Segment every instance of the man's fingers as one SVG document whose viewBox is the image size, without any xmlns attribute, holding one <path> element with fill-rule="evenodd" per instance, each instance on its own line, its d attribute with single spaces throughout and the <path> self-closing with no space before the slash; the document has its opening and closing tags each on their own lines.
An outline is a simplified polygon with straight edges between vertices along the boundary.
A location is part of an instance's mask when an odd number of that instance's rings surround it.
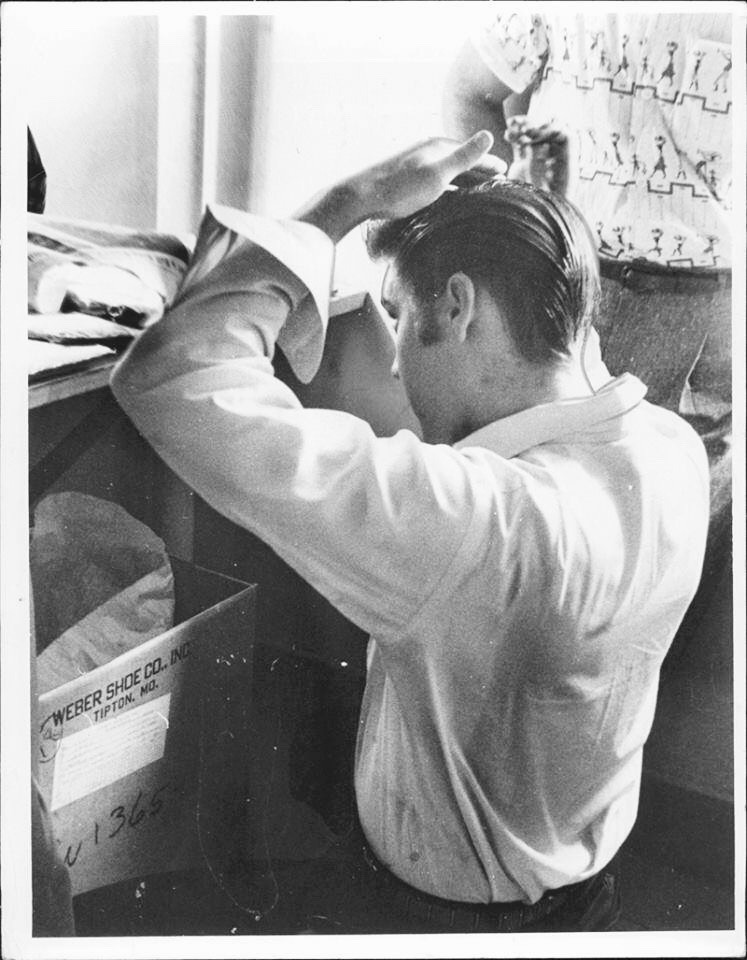
<svg viewBox="0 0 747 960">
<path fill-rule="evenodd" d="M 504 134 L 504 138 L 507 142 L 512 143 L 518 140 L 525 132 L 528 128 L 528 123 L 527 116 L 513 116 L 508 119 L 507 126 Z"/>
<path fill-rule="evenodd" d="M 497 176 L 504 175 L 507 170 L 507 164 L 501 159 L 493 155 L 488 154 L 483 157 L 475 164 L 467 170 L 461 172 L 451 179 L 451 182 L 459 184 L 461 181 L 470 182 L 479 182 Z"/>
<path fill-rule="evenodd" d="M 485 155 L 493 144 L 493 136 L 489 131 L 481 130 L 457 147 L 440 161 L 439 165 L 446 178 L 450 180 L 472 168 L 481 160 L 486 161 Z M 493 167 L 488 161 L 488 168 Z"/>
<path fill-rule="evenodd" d="M 561 129 L 548 125 L 544 125 L 540 127 L 525 130 L 521 141 L 530 144 L 541 144 L 545 143 L 558 144 L 562 144 L 566 142 L 568 138 L 566 133 Z"/>
<path fill-rule="evenodd" d="M 476 185 L 486 180 L 499 176 L 505 176 L 507 169 L 507 164 L 502 160 L 492 155 L 486 155 L 483 159 L 474 166 L 468 170 L 463 172 L 452 178 L 451 183 L 458 187 L 467 187 Z"/>
<path fill-rule="evenodd" d="M 508 165 L 504 160 L 493 154 L 486 154 L 470 169 L 486 176 L 492 176 L 505 173 Z"/>
</svg>

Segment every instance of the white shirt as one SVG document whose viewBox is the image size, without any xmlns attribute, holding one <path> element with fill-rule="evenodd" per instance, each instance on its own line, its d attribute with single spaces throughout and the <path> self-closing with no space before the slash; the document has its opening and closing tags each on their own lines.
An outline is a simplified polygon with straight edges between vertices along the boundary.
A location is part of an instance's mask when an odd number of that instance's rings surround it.
<svg viewBox="0 0 747 960">
<path fill-rule="evenodd" d="M 523 10 L 491 12 L 471 38 L 482 61 L 504 83 L 517 93 L 534 84 L 528 115 L 537 124 L 553 120 L 571 132 L 578 176 L 570 194 L 590 223 L 603 256 L 625 260 L 640 258 L 672 267 L 727 266 L 730 262 L 729 216 L 732 185 L 732 54 L 729 12 L 690 13 L 592 12 L 540 16 Z"/>
<path fill-rule="evenodd" d="M 708 520 L 708 476 L 705 452 L 696 434 L 679 417 L 644 402 L 645 386 L 627 374 L 591 397 L 538 406 L 488 426 L 454 446 L 425 444 L 409 431 L 378 439 L 364 421 L 343 412 L 302 408 L 290 389 L 274 377 L 270 359 L 279 335 L 296 374 L 308 381 L 318 366 L 333 252 L 330 240 L 310 225 L 264 221 L 216 207 L 203 224 L 197 252 L 208 260 L 191 268 L 175 305 L 158 324 L 145 331 L 113 374 L 113 389 L 120 402 L 166 462 L 220 512 L 261 537 L 347 617 L 372 635 L 355 772 L 361 822 L 376 855 L 406 882 L 441 897 L 478 902 L 538 899 L 545 890 L 582 879 L 600 870 L 620 846 L 636 817 L 642 751 L 654 714 L 659 666 L 698 583 Z"/>
</svg>

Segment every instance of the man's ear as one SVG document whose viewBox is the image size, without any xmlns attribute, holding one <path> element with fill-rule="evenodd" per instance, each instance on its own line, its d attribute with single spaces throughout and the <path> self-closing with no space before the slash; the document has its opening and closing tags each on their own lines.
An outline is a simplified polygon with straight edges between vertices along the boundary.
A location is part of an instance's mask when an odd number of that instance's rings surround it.
<svg viewBox="0 0 747 960">
<path fill-rule="evenodd" d="M 475 318 L 477 293 L 473 280 L 467 275 L 461 271 L 452 275 L 447 282 L 441 307 L 441 320 L 450 337 L 460 342 L 464 342 L 467 338 Z"/>
</svg>

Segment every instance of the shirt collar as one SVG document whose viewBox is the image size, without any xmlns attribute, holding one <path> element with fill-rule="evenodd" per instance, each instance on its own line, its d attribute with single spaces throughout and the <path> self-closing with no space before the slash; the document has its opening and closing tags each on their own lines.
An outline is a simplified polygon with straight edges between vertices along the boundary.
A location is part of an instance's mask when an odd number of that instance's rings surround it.
<svg viewBox="0 0 747 960">
<path fill-rule="evenodd" d="M 601 441 L 615 439 L 623 434 L 625 427 L 623 416 L 639 405 L 648 389 L 637 377 L 626 373 L 612 380 L 591 396 L 556 401 L 535 406 L 489 424 L 456 443 L 454 448 L 485 447 L 508 459 L 541 444 L 566 440 L 581 435 Z"/>
</svg>

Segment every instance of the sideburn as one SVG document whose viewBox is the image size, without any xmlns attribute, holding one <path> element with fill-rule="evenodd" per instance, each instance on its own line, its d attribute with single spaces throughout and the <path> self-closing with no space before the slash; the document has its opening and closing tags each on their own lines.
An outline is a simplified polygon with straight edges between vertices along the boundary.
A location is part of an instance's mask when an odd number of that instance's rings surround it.
<svg viewBox="0 0 747 960">
<path fill-rule="evenodd" d="M 430 346 L 439 343 L 443 338 L 443 332 L 439 323 L 437 307 L 437 294 L 421 298 L 419 305 L 417 328 L 419 342 L 424 346 Z"/>
</svg>

